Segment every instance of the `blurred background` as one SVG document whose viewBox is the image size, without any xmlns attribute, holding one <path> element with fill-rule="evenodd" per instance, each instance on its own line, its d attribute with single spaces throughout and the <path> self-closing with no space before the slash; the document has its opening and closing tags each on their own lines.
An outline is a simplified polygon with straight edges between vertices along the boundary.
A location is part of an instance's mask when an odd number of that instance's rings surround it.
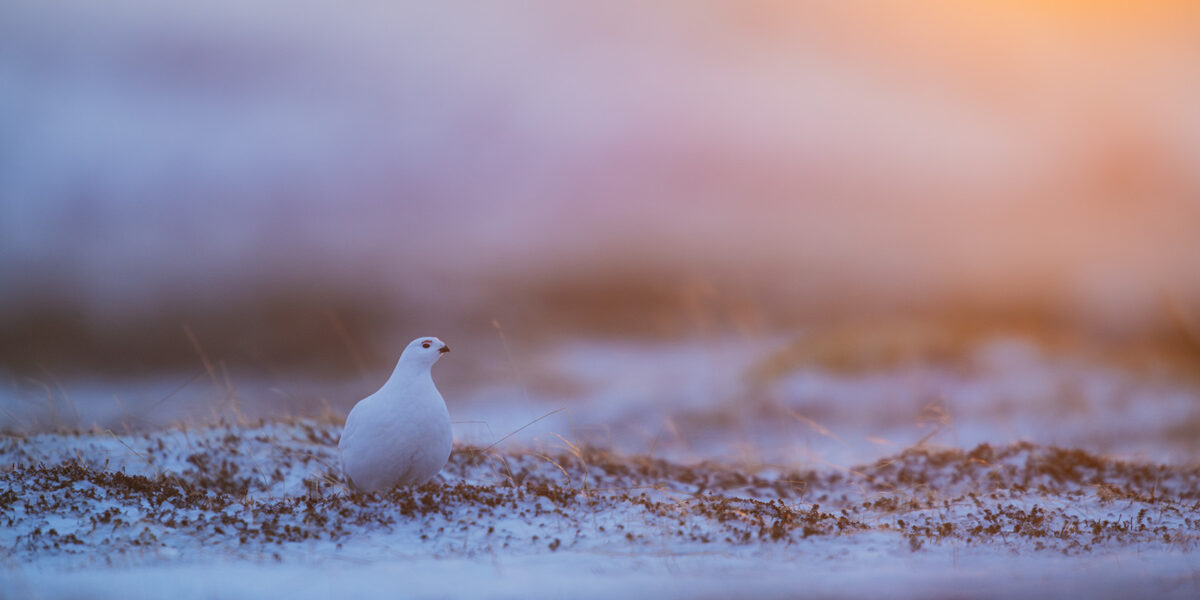
<svg viewBox="0 0 1200 600">
<path fill-rule="evenodd" d="M 772 340 L 766 347 L 811 361 L 815 351 L 786 350 L 797 331 L 853 331 L 815 350 L 821 357 L 878 345 L 875 323 L 953 324 L 951 330 L 1067 331 L 1087 345 L 1152 347 L 1194 366 L 1200 333 L 1200 8 L 1190 2 L 625 2 L 500 4 L 251 0 L 180 3 L 8 0 L 0 10 L 0 366 L 14 398 L 28 391 L 54 400 L 69 379 L 165 380 L 167 390 L 202 377 L 229 391 L 245 376 L 272 390 L 297 376 L 354 382 L 353 392 L 317 394 L 338 412 L 379 383 L 409 338 L 432 333 L 467 351 L 446 379 L 479 382 L 504 376 L 563 396 L 570 383 L 536 382 L 526 352 L 579 340 Z M 20 402 L 10 400 L 5 418 L 21 426 Z M 882 328 L 905 345 L 918 338 Z"/>
</svg>

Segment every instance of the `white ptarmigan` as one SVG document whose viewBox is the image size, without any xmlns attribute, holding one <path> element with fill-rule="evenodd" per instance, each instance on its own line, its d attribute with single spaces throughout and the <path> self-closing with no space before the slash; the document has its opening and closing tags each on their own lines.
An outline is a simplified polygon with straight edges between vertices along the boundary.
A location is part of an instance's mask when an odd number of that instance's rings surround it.
<svg viewBox="0 0 1200 600">
<path fill-rule="evenodd" d="M 452 448 L 452 435 L 449 415 L 443 398 L 432 381 L 431 368 L 443 354 L 449 352 L 449 347 L 436 337 L 421 337 L 411 342 L 402 353 L 390 378 L 379 390 L 357 403 L 349 413 L 339 444 L 344 472 L 354 488 L 363 492 L 385 491 L 397 485 L 419 485 L 429 480 L 446 464 Z"/>
</svg>

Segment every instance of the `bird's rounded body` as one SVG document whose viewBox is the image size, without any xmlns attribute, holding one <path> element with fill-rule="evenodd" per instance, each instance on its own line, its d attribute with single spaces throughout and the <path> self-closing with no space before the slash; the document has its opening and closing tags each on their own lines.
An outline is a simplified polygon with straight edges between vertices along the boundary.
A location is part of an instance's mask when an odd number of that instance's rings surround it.
<svg viewBox="0 0 1200 600">
<path fill-rule="evenodd" d="M 344 471 L 354 488 L 365 492 L 385 491 L 398 485 L 419 485 L 431 479 L 445 464 L 450 454 L 453 440 L 449 416 L 444 400 L 434 384 L 430 369 L 440 355 L 448 351 L 448 347 L 436 338 L 417 338 L 403 353 L 391 378 L 375 393 L 358 402 L 349 413 L 339 445 Z"/>
</svg>

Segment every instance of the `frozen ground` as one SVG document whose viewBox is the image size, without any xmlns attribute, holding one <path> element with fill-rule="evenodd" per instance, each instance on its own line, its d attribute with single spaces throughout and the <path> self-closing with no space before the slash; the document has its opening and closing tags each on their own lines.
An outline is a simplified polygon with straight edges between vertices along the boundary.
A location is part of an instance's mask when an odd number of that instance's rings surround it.
<svg viewBox="0 0 1200 600">
<path fill-rule="evenodd" d="M 1022 444 L 961 450 L 916 448 L 855 469 L 788 470 L 711 462 L 689 465 L 574 446 L 502 452 L 461 445 L 437 483 L 380 497 L 351 496 L 334 478 L 336 424 L 299 422 L 168 430 L 128 437 L 99 432 L 71 435 L 49 434 L 5 440 L 0 544 L 4 549 L 3 588 L 11 598 L 108 597 L 355 597 L 695 596 L 933 596 L 1058 595 L 1068 590 L 1094 597 L 1193 597 L 1200 589 L 1200 468 L 1121 463 L 1082 452 Z"/>
<path fill-rule="evenodd" d="M 513 348 L 493 340 L 450 340 L 455 353 L 433 373 L 450 407 L 457 441 L 484 446 L 516 431 L 508 440 L 524 446 L 567 438 L 574 442 L 692 462 L 709 459 L 811 466 L 831 463 L 844 467 L 891 455 L 922 440 L 958 447 L 1025 441 L 1071 447 L 1145 462 L 1186 463 L 1200 456 L 1200 381 L 1193 356 L 1179 357 L 1138 350 L 1123 352 L 1013 335 L 973 335 L 947 340 L 937 330 L 885 329 L 884 333 L 852 331 L 830 335 L 725 337 L 678 341 L 612 341 L 580 340 Z M 303 417 L 341 419 L 356 401 L 378 388 L 392 368 L 342 381 L 316 380 L 297 374 L 243 374 L 220 365 L 209 373 L 198 365 L 193 373 L 128 380 L 63 379 L 50 372 L 0 378 L 0 430 L 27 433 L 100 427 L 118 432 L 145 431 L 175 425 Z"/>
<path fill-rule="evenodd" d="M 435 484 L 382 497 L 352 496 L 337 480 L 335 449 L 339 417 L 355 398 L 339 399 L 336 386 L 321 389 L 307 405 L 292 390 L 209 380 L 189 383 L 166 400 L 124 392 L 122 402 L 89 402 L 104 395 L 100 384 L 50 386 L 39 403 L 28 385 L 13 386 L 3 405 L 11 434 L 0 441 L 0 596 L 16 598 L 137 597 L 732 597 L 1195 597 L 1200 594 L 1200 468 L 1194 458 L 1200 400 L 1194 382 L 1166 362 L 1108 360 L 1011 338 L 973 341 L 947 362 L 922 351 L 850 365 L 784 340 L 726 340 L 719 343 L 577 343 L 464 369 L 476 359 L 455 344 L 460 371 L 438 368 L 456 424 L 457 450 Z"/>
</svg>

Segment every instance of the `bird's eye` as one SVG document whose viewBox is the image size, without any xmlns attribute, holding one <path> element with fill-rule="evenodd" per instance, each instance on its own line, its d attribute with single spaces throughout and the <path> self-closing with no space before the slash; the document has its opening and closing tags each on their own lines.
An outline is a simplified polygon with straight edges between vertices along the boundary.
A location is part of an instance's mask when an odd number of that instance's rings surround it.
<svg viewBox="0 0 1200 600">
<path fill-rule="evenodd" d="M 425 348 L 430 348 L 431 344 L 429 341 L 426 341 L 422 343 L 422 347 Z"/>
</svg>

